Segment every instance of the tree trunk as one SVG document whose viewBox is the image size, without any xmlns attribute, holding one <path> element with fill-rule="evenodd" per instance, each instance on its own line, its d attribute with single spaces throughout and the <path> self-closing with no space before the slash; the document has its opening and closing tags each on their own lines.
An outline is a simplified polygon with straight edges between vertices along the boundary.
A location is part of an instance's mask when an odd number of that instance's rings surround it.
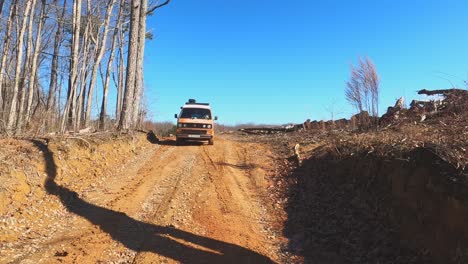
<svg viewBox="0 0 468 264">
<path fill-rule="evenodd" d="M 61 46 L 62 36 L 62 31 L 63 23 L 62 23 L 65 13 L 67 0 L 64 0 L 63 7 L 60 17 L 58 17 L 57 26 L 54 39 L 54 48 L 51 66 L 50 78 L 48 95 L 46 107 L 46 127 L 49 127 L 51 123 L 51 118 L 52 118 L 51 114 L 53 110 L 55 103 L 56 92 L 58 87 L 58 74 L 59 54 Z M 54 3 L 58 7 L 58 0 L 55 0 Z M 56 15 L 58 16 L 58 11 Z"/>
<path fill-rule="evenodd" d="M 146 36 L 146 24 L 147 4 L 147 0 L 141 0 L 141 6 L 139 18 L 138 47 L 137 61 L 135 83 L 135 90 L 133 104 L 133 111 L 132 118 L 135 122 L 137 120 L 139 115 L 140 101 L 143 88 L 143 65 L 144 55 Z"/>
<path fill-rule="evenodd" d="M 121 114 L 122 110 L 123 98 L 124 84 L 125 82 L 124 77 L 125 79 L 124 73 L 125 69 L 124 64 L 124 58 L 123 54 L 124 54 L 123 48 L 125 41 L 125 37 L 123 32 L 122 29 L 119 29 L 119 50 L 118 71 L 118 77 L 117 92 L 116 113 L 116 120 L 117 124 L 120 124 Z"/>
<path fill-rule="evenodd" d="M 31 66 L 31 70 L 30 75 L 31 73 L 32 78 L 30 78 L 29 87 L 28 92 L 29 90 L 28 99 L 26 113 L 26 125 L 29 125 L 31 118 L 31 110 L 33 99 L 34 90 L 36 86 L 36 78 L 38 65 L 37 61 L 41 49 L 42 29 L 44 22 L 45 9 L 46 5 L 46 0 L 41 0 L 42 3 L 40 17 L 38 24 L 36 37 L 35 48 L 32 60 Z"/>
<path fill-rule="evenodd" d="M 8 117 L 7 130 L 12 131 L 14 127 L 13 127 L 17 120 L 18 90 L 19 92 L 20 77 L 21 69 L 23 58 L 23 50 L 24 36 L 26 29 L 27 20 L 29 16 L 31 8 L 31 2 L 26 0 L 26 4 L 22 21 L 21 27 L 18 34 L 17 39 L 17 53 L 14 84 L 12 93 L 12 98 Z M 18 5 L 19 4 L 15 3 L 16 13 L 18 13 Z"/>
<path fill-rule="evenodd" d="M 63 114 L 61 122 L 60 131 L 62 133 L 64 133 L 66 128 L 66 121 L 69 117 L 69 113 L 71 113 L 71 118 L 73 121 L 75 112 L 74 106 L 74 102 L 76 97 L 76 84 L 77 76 L 78 62 L 80 35 L 81 11 L 81 0 L 73 0 L 73 33 L 71 49 L 70 67 L 69 71 L 68 92 L 66 105 Z"/>
<path fill-rule="evenodd" d="M 83 110 L 84 108 L 85 102 L 84 98 L 86 93 L 87 87 L 88 73 L 86 67 L 90 60 L 90 44 L 87 35 L 89 33 L 85 33 L 83 40 L 83 52 L 81 57 L 83 58 L 83 62 L 81 63 L 81 67 L 77 75 L 77 82 L 76 86 L 77 92 L 79 91 L 78 95 L 75 102 L 76 108 L 75 119 L 73 119 L 73 126 L 75 131 L 81 129 L 81 121 L 84 116 Z M 85 32 L 88 32 L 88 28 L 86 26 Z"/>
<path fill-rule="evenodd" d="M 31 11 L 29 17 L 30 17 L 28 25 L 28 31 L 27 29 L 28 34 L 27 41 L 26 54 L 25 61 L 26 59 L 25 65 L 22 71 L 22 75 L 20 84 L 21 92 L 17 122 L 16 127 L 17 132 L 21 131 L 23 125 L 24 115 L 24 111 L 26 96 L 27 89 L 25 84 L 27 79 L 31 79 L 35 77 L 32 75 L 27 76 L 30 72 L 32 60 L 31 61 L 32 56 L 33 42 L 34 35 L 33 34 L 33 28 L 34 16 L 35 12 L 36 0 L 31 0 Z"/>
<path fill-rule="evenodd" d="M 0 117 L 1 119 L 5 119 L 6 115 L 4 113 L 4 107 L 5 109 L 4 100 L 5 102 L 3 91 L 4 74 L 6 63 L 6 61 L 9 56 L 10 47 L 11 35 L 11 30 L 13 22 L 13 18 L 16 14 L 16 9 L 14 4 L 11 4 L 9 12 L 9 15 L 5 34 L 4 39 L 4 43 L 2 57 L 0 64 Z"/>
<path fill-rule="evenodd" d="M 127 65 L 126 80 L 123 103 L 121 114 L 121 118 L 118 126 L 118 130 L 128 130 L 132 126 L 134 122 L 132 112 L 132 102 L 134 98 L 135 87 L 135 76 L 137 64 L 136 62 L 138 54 L 138 37 L 139 39 L 138 31 L 140 12 L 140 7 L 141 1 L 137 0 L 132 1 L 130 23 L 130 33 L 128 45 Z"/>
<path fill-rule="evenodd" d="M 75 119 L 73 119 L 73 125 L 75 132 L 81 128 L 81 121 L 84 116 L 83 109 L 85 109 L 85 100 L 86 88 L 88 77 L 88 72 L 87 67 L 90 62 L 91 52 L 92 47 L 90 39 L 90 35 L 92 34 L 91 29 L 92 26 L 89 18 L 91 11 L 91 4 L 90 0 L 87 0 L 87 16 L 86 25 L 83 34 L 82 40 L 83 46 L 81 58 L 82 57 L 81 68 L 77 76 L 77 82 L 76 86 L 77 92 L 79 89 L 79 94 L 76 101 L 76 108 Z"/>
<path fill-rule="evenodd" d="M 110 21 L 112 10 L 116 0 L 109 0 L 107 4 L 106 16 L 105 18 L 103 34 L 102 39 L 98 37 L 97 42 L 97 47 L 94 65 L 93 64 L 89 89 L 87 100 L 85 116 L 85 127 L 88 127 L 90 125 L 91 109 L 92 101 L 94 90 L 94 88 L 100 63 L 104 54 L 105 49 L 107 41 L 107 33 Z"/>
<path fill-rule="evenodd" d="M 111 52 L 108 60 L 105 79 L 103 87 L 103 95 L 102 99 L 100 116 L 99 123 L 99 128 L 103 130 L 105 129 L 105 123 L 107 112 L 107 97 L 108 93 L 111 74 L 113 61 L 114 61 L 117 38 L 119 32 L 119 28 L 121 21 L 122 11 L 123 7 L 122 9 L 123 2 L 121 1 L 117 19 L 114 31 L 110 50 Z"/>
</svg>

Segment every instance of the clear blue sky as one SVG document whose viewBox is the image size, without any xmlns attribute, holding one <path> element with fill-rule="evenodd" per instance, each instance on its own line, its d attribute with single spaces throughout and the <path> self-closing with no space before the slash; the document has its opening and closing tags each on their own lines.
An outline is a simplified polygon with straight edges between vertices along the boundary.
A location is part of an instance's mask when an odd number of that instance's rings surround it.
<svg viewBox="0 0 468 264">
<path fill-rule="evenodd" d="M 345 83 L 349 77 L 349 68 L 359 55 L 369 57 L 374 61 L 381 79 L 381 113 L 399 97 L 404 96 L 409 100 L 417 97 L 415 91 L 424 88 L 430 89 L 451 87 L 449 80 L 461 87 L 463 79 L 468 79 L 468 0 L 447 0 L 443 1 L 419 0 L 403 1 L 397 0 L 339 1 L 335 0 L 321 1 L 293 0 L 289 1 L 265 0 L 243 1 L 211 0 L 198 1 L 172 0 L 170 4 L 148 19 L 148 28 L 152 30 L 155 39 L 147 42 L 145 57 L 145 82 L 148 107 L 156 121 L 174 121 L 173 115 L 188 98 L 211 103 L 220 123 L 233 124 L 249 122 L 279 124 L 294 122 L 302 122 L 307 119 L 329 119 L 330 115 L 326 108 L 333 108 L 339 117 L 348 117 L 354 112 L 344 98 Z"/>
</svg>

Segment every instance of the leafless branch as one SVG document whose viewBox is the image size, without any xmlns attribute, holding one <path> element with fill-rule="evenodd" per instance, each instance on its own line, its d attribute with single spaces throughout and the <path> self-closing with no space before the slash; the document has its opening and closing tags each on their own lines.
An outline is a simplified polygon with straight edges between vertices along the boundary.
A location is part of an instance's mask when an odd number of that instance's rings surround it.
<svg viewBox="0 0 468 264">
<path fill-rule="evenodd" d="M 151 8 L 146 12 L 147 15 L 151 15 L 155 10 L 164 6 L 170 3 L 170 0 L 167 0 L 161 4 L 158 4 Z"/>
</svg>

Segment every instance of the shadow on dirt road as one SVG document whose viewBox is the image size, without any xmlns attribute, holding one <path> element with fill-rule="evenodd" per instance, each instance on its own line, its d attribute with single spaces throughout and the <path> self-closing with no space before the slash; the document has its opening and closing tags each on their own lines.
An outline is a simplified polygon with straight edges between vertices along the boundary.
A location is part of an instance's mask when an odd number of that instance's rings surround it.
<svg viewBox="0 0 468 264">
<path fill-rule="evenodd" d="M 47 177 L 44 184 L 46 190 L 48 194 L 57 196 L 68 211 L 84 218 L 93 224 L 99 226 L 101 230 L 107 233 L 116 241 L 120 242 L 128 248 L 137 252 L 152 252 L 172 259 L 184 263 L 275 263 L 267 257 L 266 257 L 248 249 L 232 244 L 194 234 L 174 228 L 156 225 L 136 220 L 128 216 L 124 213 L 112 210 L 92 204 L 78 197 L 77 193 L 69 189 L 55 183 L 55 178 L 57 174 L 57 167 L 53 158 L 53 154 L 44 142 L 37 140 L 30 140 L 42 152 L 45 162 L 47 173 Z M 211 251 L 200 250 L 187 245 L 189 243 L 203 247 Z M 175 239 L 183 240 L 185 244 L 176 241 Z"/>
</svg>

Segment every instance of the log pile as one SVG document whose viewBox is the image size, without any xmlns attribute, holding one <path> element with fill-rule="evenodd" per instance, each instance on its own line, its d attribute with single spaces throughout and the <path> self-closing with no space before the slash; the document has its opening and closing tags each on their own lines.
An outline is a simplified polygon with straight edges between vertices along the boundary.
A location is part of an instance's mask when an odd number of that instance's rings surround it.
<svg viewBox="0 0 468 264">
<path fill-rule="evenodd" d="M 448 118 L 466 115 L 468 112 L 468 91 L 460 89 L 430 90 L 423 89 L 423 90 L 418 91 L 418 94 L 433 96 L 438 96 L 439 98 L 425 101 L 415 100 L 411 101 L 409 110 L 403 107 L 403 100 L 401 97 L 394 106 L 388 108 L 386 113 L 379 119 L 379 125 L 382 127 L 405 123 L 412 122 L 423 122 L 430 119 L 444 122 L 439 118 Z"/>
<path fill-rule="evenodd" d="M 436 95 L 444 97 L 442 100 L 431 100 L 427 102 L 416 101 L 412 101 L 410 110 L 417 111 L 423 111 L 427 113 L 439 113 L 451 115 L 456 114 L 462 114 L 468 111 L 468 91 L 461 89 L 428 90 L 424 89 L 419 91 L 418 90 L 418 94 L 432 96 Z"/>
<path fill-rule="evenodd" d="M 304 123 L 292 125 L 276 127 L 257 127 L 245 128 L 238 130 L 244 133 L 256 135 L 278 134 L 299 131 L 309 131 L 352 130 L 366 131 L 377 126 L 381 128 L 389 127 L 406 123 L 418 123 L 430 119 L 434 119 L 437 117 L 450 117 L 464 115 L 468 115 L 468 91 L 461 89 L 429 90 L 424 89 L 417 92 L 420 94 L 431 96 L 437 95 L 443 98 L 425 101 L 413 100 L 410 105 L 409 109 L 405 107 L 404 101 L 404 97 L 400 97 L 393 106 L 388 107 L 386 113 L 379 118 L 370 116 L 367 111 L 363 111 L 353 116 L 349 119 L 327 120 L 329 121 L 307 119 Z"/>
<path fill-rule="evenodd" d="M 301 129 L 302 125 L 287 125 L 289 126 L 273 127 L 255 127 L 245 128 L 239 129 L 239 131 L 247 134 L 273 134 L 297 131 Z"/>
</svg>

